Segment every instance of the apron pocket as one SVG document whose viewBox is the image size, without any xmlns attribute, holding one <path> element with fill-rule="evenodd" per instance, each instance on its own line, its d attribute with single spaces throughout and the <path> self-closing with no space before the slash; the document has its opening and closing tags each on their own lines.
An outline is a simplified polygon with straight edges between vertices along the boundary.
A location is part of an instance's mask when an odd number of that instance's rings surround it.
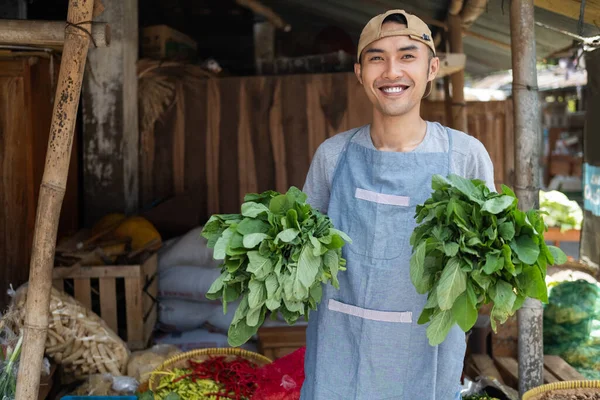
<svg viewBox="0 0 600 400">
<path fill-rule="evenodd" d="M 410 232 L 407 232 L 407 226 L 410 219 L 414 219 L 414 207 L 410 207 L 411 197 L 381 193 L 357 188 L 353 199 L 349 201 L 349 207 L 347 211 L 350 216 L 349 236 L 353 239 L 353 243 L 349 245 L 349 250 L 357 254 L 368 257 L 374 260 L 393 260 L 402 256 L 409 239 Z"/>
<path fill-rule="evenodd" d="M 328 375 L 337 375 L 331 388 L 336 393 L 354 398 L 378 400 L 391 399 L 403 399 L 406 373 L 410 361 L 409 350 L 412 322 L 412 312 L 394 312 L 374 310 L 357 307 L 330 299 L 327 310 L 332 325 L 336 324 L 337 328 L 328 329 L 338 337 L 332 335 L 330 344 L 336 353 L 335 362 L 329 365 Z M 341 393 L 345 386 L 353 391 Z M 339 373 L 342 371 L 350 371 L 347 375 Z M 342 375 L 344 380 L 337 380 Z M 353 354 L 347 358 L 346 354 Z"/>
</svg>

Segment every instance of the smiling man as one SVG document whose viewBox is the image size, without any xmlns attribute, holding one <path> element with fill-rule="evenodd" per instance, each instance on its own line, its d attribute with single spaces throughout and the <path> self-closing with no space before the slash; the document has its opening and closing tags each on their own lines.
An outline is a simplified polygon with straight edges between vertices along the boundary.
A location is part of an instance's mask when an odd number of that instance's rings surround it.
<svg viewBox="0 0 600 400">
<path fill-rule="evenodd" d="M 360 38 L 355 73 L 374 107 L 372 124 L 338 134 L 322 143 L 314 155 L 304 188 L 312 205 L 329 215 L 336 227 L 348 233 L 353 242 L 344 247 L 343 254 L 347 261 L 347 271 L 339 274 L 340 290 L 325 286 L 319 310 L 311 315 L 307 332 L 307 346 L 302 400 L 449 400 L 460 398 L 459 387 L 466 345 L 464 332 L 455 325 L 443 343 L 434 347 L 428 344 L 425 325 L 418 325 L 417 320 L 426 302 L 426 296 L 417 293 L 410 279 L 410 237 L 416 225 L 414 217 L 416 205 L 423 203 L 431 195 L 431 179 L 434 174 L 457 174 L 470 179 L 482 179 L 494 191 L 493 167 L 488 153 L 480 142 L 467 134 L 422 119 L 420 114 L 421 100 L 428 95 L 440 67 L 429 28 L 417 17 L 399 9 L 375 17 L 365 26 Z"/>
</svg>

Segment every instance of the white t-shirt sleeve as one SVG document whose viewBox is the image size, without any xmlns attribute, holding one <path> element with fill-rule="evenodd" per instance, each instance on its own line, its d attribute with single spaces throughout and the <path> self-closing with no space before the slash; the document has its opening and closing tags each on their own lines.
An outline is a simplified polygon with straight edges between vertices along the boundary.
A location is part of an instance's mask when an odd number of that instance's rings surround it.
<svg viewBox="0 0 600 400">
<path fill-rule="evenodd" d="M 473 140 L 467 160 L 466 164 L 468 167 L 466 171 L 466 178 L 483 180 L 489 188 L 491 190 L 496 191 L 496 188 L 494 176 L 494 167 L 488 152 L 482 143 L 478 140 Z"/>
<path fill-rule="evenodd" d="M 302 190 L 307 194 L 307 202 L 314 208 L 325 214 L 328 208 L 330 193 L 330 184 L 329 173 L 328 158 L 323 145 L 319 146 L 312 159 L 306 179 Z"/>
</svg>

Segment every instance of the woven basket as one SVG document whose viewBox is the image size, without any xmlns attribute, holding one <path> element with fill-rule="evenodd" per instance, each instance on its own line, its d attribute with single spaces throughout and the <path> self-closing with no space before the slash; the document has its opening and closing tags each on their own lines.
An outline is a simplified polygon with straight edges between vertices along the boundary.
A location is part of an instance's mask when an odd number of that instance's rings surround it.
<svg viewBox="0 0 600 400">
<path fill-rule="evenodd" d="M 567 381 L 557 382 L 546 384 L 530 390 L 523 394 L 523 400 L 532 400 L 535 396 L 555 390 L 568 389 L 592 388 L 596 388 L 600 389 L 600 380 L 581 380 L 577 381 Z"/>
<path fill-rule="evenodd" d="M 153 391 L 158 387 L 161 377 L 161 372 L 171 371 L 174 368 L 188 368 L 187 362 L 190 360 L 199 361 L 207 359 L 212 356 L 225 356 L 232 359 L 236 357 L 241 357 L 253 362 L 259 366 L 263 366 L 272 363 L 272 360 L 260 354 L 237 348 L 208 348 L 204 349 L 195 350 L 180 354 L 164 361 L 161 365 L 152 372 L 149 381 L 149 389 Z"/>
</svg>

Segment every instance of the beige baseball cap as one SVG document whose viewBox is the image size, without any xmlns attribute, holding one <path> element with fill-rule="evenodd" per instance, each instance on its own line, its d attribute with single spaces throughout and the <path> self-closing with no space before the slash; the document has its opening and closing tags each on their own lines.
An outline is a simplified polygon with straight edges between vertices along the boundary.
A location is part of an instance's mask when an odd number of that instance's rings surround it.
<svg viewBox="0 0 600 400">
<path fill-rule="evenodd" d="M 374 17 L 367 23 L 362 32 L 359 41 L 357 55 L 357 60 L 360 61 L 361 53 L 367 46 L 376 41 L 385 37 L 396 36 L 409 36 L 411 39 L 419 41 L 428 46 L 433 51 L 434 57 L 436 54 L 435 45 L 429 28 L 426 23 L 416 16 L 400 9 L 394 9 Z M 407 26 L 405 29 L 386 31 L 382 31 L 383 21 L 392 14 L 401 14 L 406 18 Z"/>
</svg>

